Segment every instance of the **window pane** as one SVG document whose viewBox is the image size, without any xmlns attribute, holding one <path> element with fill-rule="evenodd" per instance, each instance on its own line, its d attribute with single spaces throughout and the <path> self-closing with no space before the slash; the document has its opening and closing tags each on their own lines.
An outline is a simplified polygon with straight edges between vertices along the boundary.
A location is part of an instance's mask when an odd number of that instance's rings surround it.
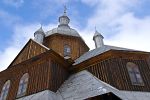
<svg viewBox="0 0 150 100">
<path fill-rule="evenodd" d="M 143 81 L 140 74 L 136 74 L 137 79 L 138 83 L 144 84 L 143 83 Z"/>
<path fill-rule="evenodd" d="M 10 84 L 10 80 L 9 80 L 6 82 L 5 83 L 2 89 L 1 94 L 0 100 L 6 100 L 9 90 Z"/>
<path fill-rule="evenodd" d="M 0 100 L 2 100 L 3 97 L 4 99 L 4 92 L 2 90 L 1 95 L 1 99 Z"/>
<path fill-rule="evenodd" d="M 134 74 L 132 73 L 129 74 L 129 75 L 132 82 L 132 83 L 136 83 L 136 78 Z"/>
<path fill-rule="evenodd" d="M 139 73 L 139 71 L 138 67 L 134 67 L 133 71 L 134 69 L 134 72 Z"/>
<path fill-rule="evenodd" d="M 19 96 L 21 93 L 22 86 L 19 86 L 18 93 Z"/>
<path fill-rule="evenodd" d="M 137 65 L 131 62 L 129 62 L 128 61 L 127 66 L 128 71 L 132 84 L 138 85 L 136 84 L 140 85 L 141 83 L 143 86 L 143 81 L 141 76 L 140 73 L 140 72 Z"/>
<path fill-rule="evenodd" d="M 22 92 L 25 93 L 26 92 L 27 84 L 24 84 Z"/>
<path fill-rule="evenodd" d="M 18 90 L 17 97 L 24 96 L 26 92 L 27 88 L 27 87 L 29 76 L 27 72 L 26 74 L 24 74 L 20 80 L 19 86 Z"/>
<path fill-rule="evenodd" d="M 64 56 L 69 56 L 71 53 L 71 49 L 69 45 L 65 45 L 64 48 Z"/>
</svg>

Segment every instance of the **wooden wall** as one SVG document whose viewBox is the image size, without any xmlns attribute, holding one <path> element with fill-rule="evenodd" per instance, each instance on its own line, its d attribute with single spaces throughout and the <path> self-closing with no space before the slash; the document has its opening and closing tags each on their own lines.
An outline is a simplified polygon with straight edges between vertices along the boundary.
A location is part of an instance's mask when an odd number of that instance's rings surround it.
<svg viewBox="0 0 150 100">
<path fill-rule="evenodd" d="M 68 78 L 69 74 L 66 69 L 62 68 L 62 65 L 53 60 L 51 62 L 50 71 L 50 75 L 51 79 L 49 81 L 49 85 L 50 83 L 49 88 L 49 89 L 55 92 L 57 91 L 59 87 L 63 84 L 64 80 L 66 80 Z"/>
<path fill-rule="evenodd" d="M 109 53 L 108 56 L 111 53 L 110 57 L 102 55 L 100 56 L 106 58 L 102 60 L 102 58 L 98 60 L 97 59 L 98 57 L 93 58 L 88 61 L 85 61 L 90 65 L 83 68 L 83 64 L 81 64 L 82 66 L 77 66 L 80 67 L 76 69 L 81 70 L 86 69 L 97 77 L 101 80 L 119 89 L 123 90 L 140 91 L 150 91 L 150 69 L 149 65 L 147 61 L 148 56 L 149 56 L 148 54 L 144 54 L 136 52 L 129 52 L 117 51 L 113 51 L 111 52 L 107 52 Z M 144 82 L 144 86 L 136 85 L 132 85 L 128 72 L 127 68 L 126 67 L 127 62 L 132 62 L 138 65 L 141 75 L 142 78 Z M 95 61 L 97 62 L 93 63 L 95 59 Z M 89 63 L 92 62 L 91 64 Z"/>
<path fill-rule="evenodd" d="M 14 65 L 21 63 L 21 62 L 31 58 L 44 52 L 48 50 L 37 43 L 32 40 L 29 40 L 29 41 L 25 46 L 14 60 L 11 65 L 13 66 Z"/>
<path fill-rule="evenodd" d="M 56 92 L 56 91 L 67 78 L 69 74 L 68 69 L 67 71 L 66 66 L 68 65 L 64 66 L 65 65 L 65 61 L 60 61 L 62 60 L 58 58 L 56 59 L 55 60 L 56 56 L 52 58 L 52 54 L 46 53 L 47 54 L 42 54 L 38 56 L 34 57 L 33 58 L 12 67 L 0 73 L 0 94 L 2 89 L 2 88 L 4 84 L 7 80 L 9 80 L 11 81 L 10 88 L 7 100 L 14 100 L 16 97 L 18 89 L 19 82 L 21 77 L 26 73 L 30 74 L 29 75 L 29 81 L 27 91 L 27 95 L 33 94 L 41 91 L 49 89 L 50 90 L 54 92 Z M 60 63 L 63 62 L 64 62 L 64 63 Z"/>
<path fill-rule="evenodd" d="M 76 37 L 63 35 L 57 34 L 53 35 L 52 35 L 44 39 L 44 45 L 52 49 L 62 56 L 64 56 L 64 45 L 66 45 L 66 44 L 70 46 L 71 48 L 71 58 L 74 60 L 79 57 L 84 53 L 88 51 L 89 49 L 86 44 L 85 44 L 83 40 L 80 39 L 82 38 Z"/>
</svg>

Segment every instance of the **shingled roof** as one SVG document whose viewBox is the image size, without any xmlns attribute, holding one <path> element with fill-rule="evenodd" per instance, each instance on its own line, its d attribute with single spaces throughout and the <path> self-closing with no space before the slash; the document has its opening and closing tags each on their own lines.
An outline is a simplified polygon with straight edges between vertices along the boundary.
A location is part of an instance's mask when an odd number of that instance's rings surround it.
<svg viewBox="0 0 150 100">
<path fill-rule="evenodd" d="M 121 50 L 134 51 L 139 51 L 137 50 L 131 49 L 119 47 L 107 45 L 105 45 L 99 48 L 97 48 L 87 52 L 81 56 L 77 59 L 76 59 L 74 64 L 72 65 L 76 65 L 84 61 L 96 56 L 103 53 L 108 51 L 111 50 Z"/>
</svg>

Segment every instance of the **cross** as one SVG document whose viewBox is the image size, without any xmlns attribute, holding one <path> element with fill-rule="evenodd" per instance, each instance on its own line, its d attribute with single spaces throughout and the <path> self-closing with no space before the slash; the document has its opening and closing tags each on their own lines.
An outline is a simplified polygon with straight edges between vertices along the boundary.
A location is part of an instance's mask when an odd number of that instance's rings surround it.
<svg viewBox="0 0 150 100">
<path fill-rule="evenodd" d="M 95 25 L 95 27 L 95 33 L 97 30 Z"/>
<path fill-rule="evenodd" d="M 64 12 L 66 15 L 67 8 L 65 4 L 64 7 Z"/>
</svg>

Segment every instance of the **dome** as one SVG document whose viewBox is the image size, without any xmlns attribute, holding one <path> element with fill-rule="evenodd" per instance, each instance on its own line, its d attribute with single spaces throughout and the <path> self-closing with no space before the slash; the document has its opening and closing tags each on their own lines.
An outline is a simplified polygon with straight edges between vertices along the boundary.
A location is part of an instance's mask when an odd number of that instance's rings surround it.
<svg viewBox="0 0 150 100">
<path fill-rule="evenodd" d="M 53 34 L 57 34 L 55 33 L 59 34 L 73 36 L 80 37 L 79 33 L 74 29 L 73 29 L 68 26 L 62 26 L 55 28 L 47 32 L 46 31 L 46 36 L 52 35 Z"/>
<path fill-rule="evenodd" d="M 80 37 L 79 33 L 74 29 L 70 28 L 70 26 L 68 25 L 70 21 L 70 20 L 66 13 L 66 9 L 65 8 L 64 13 L 63 15 L 59 17 L 59 24 L 57 28 L 53 28 L 53 29 L 47 32 L 46 31 L 46 36 L 49 36 L 55 34 L 60 34 L 64 35 L 73 36 Z"/>
<path fill-rule="evenodd" d="M 34 37 L 36 34 L 40 34 L 45 35 L 44 30 L 43 32 L 42 26 L 34 33 Z"/>
<path fill-rule="evenodd" d="M 96 29 L 95 31 L 95 35 L 94 33 L 93 39 L 93 41 L 95 37 L 99 36 L 103 39 L 104 38 Z"/>
</svg>

